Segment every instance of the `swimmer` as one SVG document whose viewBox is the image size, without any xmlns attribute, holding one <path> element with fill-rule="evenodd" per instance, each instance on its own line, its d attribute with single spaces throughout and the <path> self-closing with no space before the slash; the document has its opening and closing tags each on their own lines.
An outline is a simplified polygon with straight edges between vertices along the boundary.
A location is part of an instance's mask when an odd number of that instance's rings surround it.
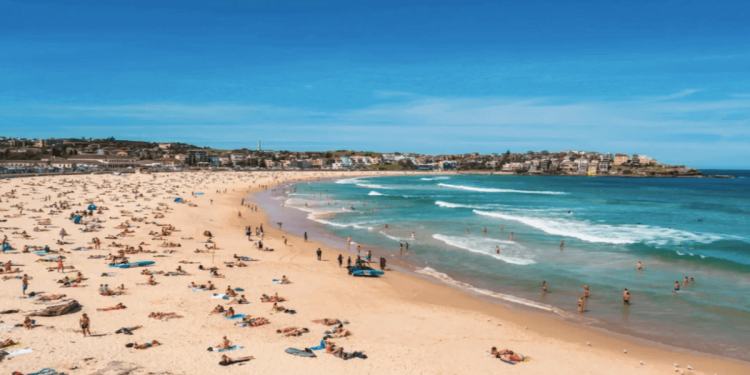
<svg viewBox="0 0 750 375">
<path fill-rule="evenodd" d="M 642 271 L 643 270 L 643 266 L 641 261 L 640 260 L 637 264 L 637 269 L 638 271 Z"/>
</svg>

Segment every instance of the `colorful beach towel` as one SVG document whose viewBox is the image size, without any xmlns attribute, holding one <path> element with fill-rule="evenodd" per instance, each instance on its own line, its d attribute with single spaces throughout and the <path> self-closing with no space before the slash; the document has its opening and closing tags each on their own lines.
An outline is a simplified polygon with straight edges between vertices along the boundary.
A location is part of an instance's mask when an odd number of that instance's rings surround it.
<svg viewBox="0 0 750 375">
<path fill-rule="evenodd" d="M 286 348 L 285 352 L 292 355 L 303 357 L 316 357 L 316 355 L 310 351 L 301 350 L 294 348 Z"/>
<path fill-rule="evenodd" d="M 6 352 L 8 356 L 12 356 L 16 355 L 32 353 L 33 351 L 32 349 L 28 348 L 26 349 L 20 349 L 13 351 L 6 351 Z"/>
<path fill-rule="evenodd" d="M 209 347 L 208 350 L 209 351 L 224 352 L 237 350 L 245 348 L 242 346 L 236 345 L 232 345 L 234 346 L 231 346 L 227 349 L 216 348 L 214 347 Z"/>
<path fill-rule="evenodd" d="M 316 351 L 325 349 L 325 341 L 323 338 L 320 342 L 320 345 L 315 347 L 311 347 L 310 349 Z"/>
<path fill-rule="evenodd" d="M 240 319 L 245 317 L 245 314 L 236 314 L 232 317 L 227 317 L 225 316 L 226 319 L 231 320 Z"/>
<path fill-rule="evenodd" d="M 223 299 L 228 300 L 229 298 L 229 297 L 223 294 L 215 293 L 210 297 L 213 299 Z"/>
</svg>

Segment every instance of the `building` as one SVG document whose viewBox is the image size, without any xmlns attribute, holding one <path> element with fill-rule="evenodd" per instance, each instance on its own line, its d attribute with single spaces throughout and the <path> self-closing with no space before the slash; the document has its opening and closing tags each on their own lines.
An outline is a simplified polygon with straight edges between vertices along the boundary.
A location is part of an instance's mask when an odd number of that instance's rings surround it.
<svg viewBox="0 0 750 375">
<path fill-rule="evenodd" d="M 186 151 L 185 160 L 186 164 L 191 165 L 196 165 L 209 162 L 208 156 L 206 150 L 196 149 Z"/>
<path fill-rule="evenodd" d="M 629 162 L 629 159 L 628 155 L 622 154 L 616 154 L 614 158 L 614 165 L 620 165 L 625 164 Z"/>
</svg>

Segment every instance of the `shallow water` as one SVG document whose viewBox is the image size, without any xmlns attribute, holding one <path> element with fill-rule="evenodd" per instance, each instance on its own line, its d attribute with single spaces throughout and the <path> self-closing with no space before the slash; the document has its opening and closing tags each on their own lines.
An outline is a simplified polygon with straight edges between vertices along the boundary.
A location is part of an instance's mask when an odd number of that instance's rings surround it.
<svg viewBox="0 0 750 375">
<path fill-rule="evenodd" d="M 295 184 L 277 203 L 302 210 L 308 218 L 340 237 L 349 237 L 367 249 L 378 248 L 374 256 L 393 255 L 414 266 L 419 274 L 496 299 L 530 307 L 607 329 L 691 349 L 750 361 L 750 241 L 750 172 L 719 172 L 743 176 L 735 179 L 667 179 L 506 176 L 417 176 L 362 178 Z M 578 318 L 576 300 L 583 295 L 583 284 L 592 288 L 583 319 Z M 625 287 L 631 292 L 632 306 L 623 308 L 620 295 Z M 687 276 L 696 279 L 676 293 L 672 285 Z M 409 251 L 399 255 L 399 244 L 409 243 Z M 549 293 L 541 294 L 541 281 L 547 281 Z M 638 260 L 645 266 L 642 272 L 635 270 Z"/>
</svg>

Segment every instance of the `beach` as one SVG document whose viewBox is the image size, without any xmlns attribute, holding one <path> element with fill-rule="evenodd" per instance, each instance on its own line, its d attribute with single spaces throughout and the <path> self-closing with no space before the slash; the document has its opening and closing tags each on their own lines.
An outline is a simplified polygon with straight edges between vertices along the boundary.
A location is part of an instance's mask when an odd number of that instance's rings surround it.
<svg viewBox="0 0 750 375">
<path fill-rule="evenodd" d="M 1 368 L 28 374 L 48 367 L 71 374 L 143 373 L 176 374 L 269 372 L 284 373 L 370 373 L 457 374 L 506 372 L 524 374 L 659 374 L 675 372 L 675 362 L 687 374 L 749 374 L 748 363 L 676 349 L 570 323 L 550 316 L 515 310 L 477 298 L 465 291 L 391 269 L 381 278 L 350 277 L 335 259 L 352 255 L 318 242 L 313 232 L 307 243 L 300 233 L 285 232 L 251 201 L 253 195 L 293 181 L 380 175 L 405 175 L 401 172 L 187 172 L 183 173 L 41 177 L 5 180 L 0 185 L 4 221 L 0 227 L 13 251 L 0 254 L 0 261 L 20 264 L 20 272 L 1 276 L 31 276 L 26 294 L 65 294 L 83 306 L 70 313 L 52 317 L 35 317 L 34 329 L 13 327 L 0 331 L 0 338 L 22 343 L 6 351 L 29 349 L 34 351 L 4 357 Z M 23 323 L 24 313 L 50 304 L 22 297 L 21 279 L 13 278 L 2 282 L 0 310 L 21 310 L 0 316 L 2 328 Z M 345 361 L 321 350 L 312 358 L 286 354 L 288 348 L 304 349 L 319 346 L 325 330 L 335 328 L 311 322 L 323 318 L 341 320 L 351 336 L 330 339 L 340 348 L 365 354 Z M 110 268 L 107 259 L 89 258 L 118 252 L 113 243 L 146 250 L 127 255 L 130 261 L 155 261 L 150 267 Z M 211 313 L 218 304 L 247 316 L 266 318 L 270 323 L 256 327 L 237 327 L 238 320 Z M 36 262 L 59 254 L 22 253 L 24 246 L 48 246 L 53 250 L 64 249 L 64 265 L 76 268 L 59 273 L 54 262 Z M 531 359 L 518 363 L 504 362 L 486 353 L 493 347 L 512 350 Z M 212 298 L 212 293 L 224 293 L 230 285 L 248 298 L 249 304 L 228 304 L 229 300 Z M 83 226 L 70 220 L 70 213 L 87 209 L 90 203 L 97 206 L 92 217 L 81 218 L 97 231 L 81 232 Z M 262 294 L 283 296 L 281 304 L 296 313 L 271 312 L 272 304 L 259 301 Z M 57 280 L 65 276 L 75 277 L 80 271 L 86 279 L 77 287 L 61 288 Z M 206 350 L 219 344 L 224 336 L 241 349 L 220 353 Z M 180 266 L 187 275 L 154 275 L 156 285 L 142 285 L 150 278 L 140 272 L 174 272 Z M 99 293 L 99 285 L 125 286 L 123 295 L 104 296 Z M 253 356 L 253 360 L 220 367 L 222 353 L 234 358 Z M 78 322 L 84 312 L 90 317 L 91 337 L 84 337 Z M 301 336 L 287 337 L 275 332 L 286 327 L 308 328 Z M 274 251 L 259 251 L 254 228 L 263 226 L 263 246 Z M 140 350 L 126 347 L 128 343 L 142 344 L 154 340 L 162 344 Z M 190 284 L 206 285 L 210 280 L 217 290 L 194 292 Z M 176 313 L 180 318 L 152 319 L 150 313 Z M 120 328 L 140 326 L 131 335 L 114 333 Z M 234 254 L 254 259 L 240 268 Z M 67 232 L 63 245 L 56 245 L 61 228 Z M 94 237 L 101 239 L 101 250 L 90 249 Z M 292 282 L 283 286 L 272 281 L 284 276 Z M 126 309 L 97 311 L 122 303 Z M 210 277 L 208 268 L 215 267 L 219 277 Z M 67 201 L 69 208 L 49 207 Z M 318 247 L 323 252 L 320 262 L 315 255 Z M 247 226 L 252 228 L 250 239 L 244 234 Z M 162 247 L 167 242 L 180 247 Z"/>
</svg>

